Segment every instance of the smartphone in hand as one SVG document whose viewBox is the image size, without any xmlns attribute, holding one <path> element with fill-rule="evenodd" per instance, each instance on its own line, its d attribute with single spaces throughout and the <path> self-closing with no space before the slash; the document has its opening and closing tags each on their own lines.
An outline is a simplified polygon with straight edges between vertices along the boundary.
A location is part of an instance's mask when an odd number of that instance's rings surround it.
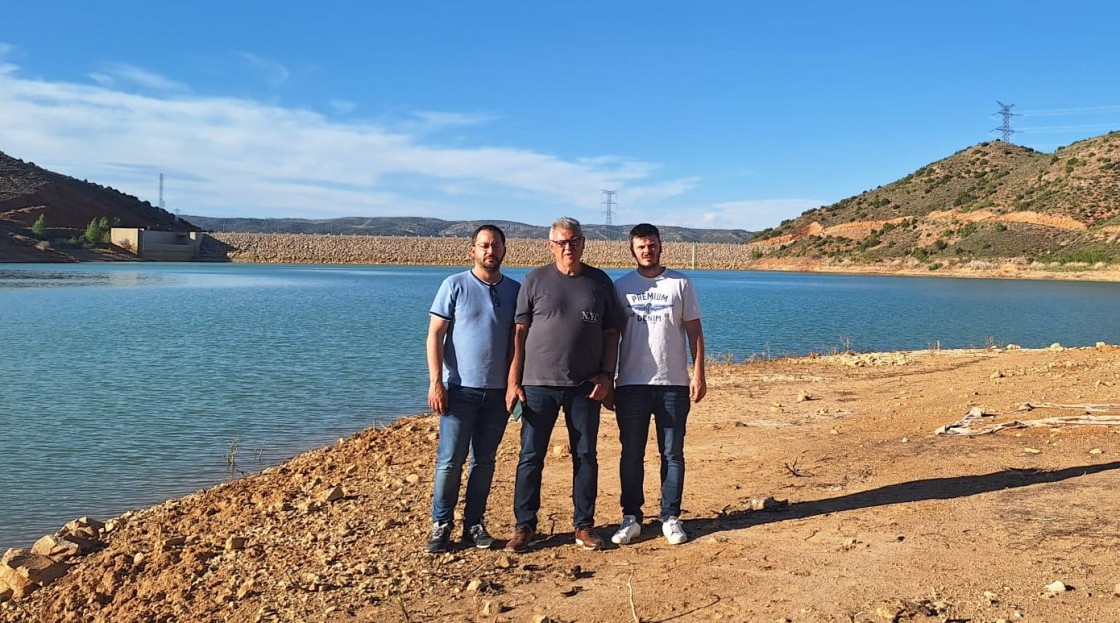
<svg viewBox="0 0 1120 623">
<path fill-rule="evenodd" d="M 521 400 L 519 399 L 514 402 L 513 408 L 510 415 L 510 421 L 517 422 L 521 418 L 523 409 Z"/>
</svg>

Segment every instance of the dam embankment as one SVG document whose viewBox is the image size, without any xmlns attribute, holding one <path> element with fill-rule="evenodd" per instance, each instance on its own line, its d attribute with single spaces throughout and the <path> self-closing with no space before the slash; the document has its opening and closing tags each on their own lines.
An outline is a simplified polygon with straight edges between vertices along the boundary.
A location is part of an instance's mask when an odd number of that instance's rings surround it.
<svg viewBox="0 0 1120 623">
<path fill-rule="evenodd" d="M 468 238 L 449 238 L 346 235 L 237 233 L 209 233 L 202 242 L 199 260 L 256 263 L 409 265 L 468 265 Z M 681 268 L 722 269 L 748 269 L 752 261 L 751 251 L 746 244 L 667 242 L 661 258 L 666 265 Z M 602 267 L 633 267 L 627 241 L 588 240 L 583 258 L 590 264 Z M 545 239 L 508 239 L 505 266 L 537 266 L 552 262 Z"/>
</svg>

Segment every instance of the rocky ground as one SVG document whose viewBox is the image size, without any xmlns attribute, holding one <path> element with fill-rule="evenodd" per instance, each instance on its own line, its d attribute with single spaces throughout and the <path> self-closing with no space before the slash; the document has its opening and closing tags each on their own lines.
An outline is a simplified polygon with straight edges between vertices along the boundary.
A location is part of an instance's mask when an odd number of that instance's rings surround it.
<svg viewBox="0 0 1120 623">
<path fill-rule="evenodd" d="M 541 527 L 550 537 L 526 555 L 461 548 L 441 556 L 424 554 L 437 423 L 433 416 L 411 417 L 385 429 L 371 429 L 255 475 L 115 519 L 99 532 L 100 550 L 71 558 L 72 568 L 56 582 L 0 606 L 0 619 L 13 622 L 83 621 L 552 621 L 581 622 L 728 621 L 800 622 L 967 621 L 1099 622 L 1120 620 L 1120 514 L 1116 513 L 1120 439 L 1120 350 L 1102 344 L 1093 349 L 1000 349 L 847 355 L 759 361 L 710 367 L 710 395 L 690 417 L 685 505 L 686 545 L 668 546 L 651 520 L 637 544 L 588 553 L 572 544 L 569 464 L 564 437 L 558 432 L 545 474 Z M 616 429 L 608 413 L 600 432 L 599 529 L 606 538 L 619 521 Z M 518 426 L 511 424 L 501 450 L 488 524 L 498 537 L 511 534 L 511 501 Z M 971 413 L 972 430 L 1018 421 L 1044 423 L 971 436 L 934 433 Z M 657 500 L 657 462 L 647 459 L 647 500 Z"/>
</svg>

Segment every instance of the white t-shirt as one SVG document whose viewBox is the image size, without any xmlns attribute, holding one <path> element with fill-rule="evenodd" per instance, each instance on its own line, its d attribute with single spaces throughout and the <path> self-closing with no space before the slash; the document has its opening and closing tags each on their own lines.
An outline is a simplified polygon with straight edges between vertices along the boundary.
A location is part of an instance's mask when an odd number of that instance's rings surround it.
<svg viewBox="0 0 1120 623">
<path fill-rule="evenodd" d="M 674 270 L 666 269 L 656 278 L 643 277 L 636 269 L 615 281 L 616 296 L 628 320 L 621 334 L 619 358 L 619 371 L 615 386 L 634 385 L 689 385 L 687 338 L 683 322 L 700 319 L 701 313 L 695 290 L 689 278 Z"/>
</svg>

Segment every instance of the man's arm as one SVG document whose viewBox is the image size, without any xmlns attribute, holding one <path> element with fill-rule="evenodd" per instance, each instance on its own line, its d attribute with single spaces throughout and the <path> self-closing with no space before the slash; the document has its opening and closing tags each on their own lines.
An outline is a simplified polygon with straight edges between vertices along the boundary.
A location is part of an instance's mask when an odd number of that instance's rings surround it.
<svg viewBox="0 0 1120 623">
<path fill-rule="evenodd" d="M 617 363 L 620 334 L 619 329 L 604 329 L 603 334 L 603 343 L 602 368 L 600 374 L 595 377 L 596 383 L 589 397 L 600 402 L 609 410 L 614 410 L 614 376 Z"/>
<path fill-rule="evenodd" d="M 690 385 L 690 398 L 698 404 L 704 397 L 707 391 L 705 373 L 705 353 L 704 340 L 701 319 L 683 321 L 693 361 L 693 373 Z"/>
<path fill-rule="evenodd" d="M 512 413 L 514 404 L 518 400 L 525 402 L 525 395 L 521 384 L 525 357 L 525 344 L 530 325 L 515 322 L 513 330 L 513 336 L 511 341 L 513 350 L 508 374 L 506 400 L 507 412 Z"/>
<path fill-rule="evenodd" d="M 426 348 L 429 377 L 428 404 L 434 413 L 442 415 L 447 411 L 447 394 L 442 377 L 444 340 L 451 321 L 431 313 L 426 343 Z"/>
</svg>

